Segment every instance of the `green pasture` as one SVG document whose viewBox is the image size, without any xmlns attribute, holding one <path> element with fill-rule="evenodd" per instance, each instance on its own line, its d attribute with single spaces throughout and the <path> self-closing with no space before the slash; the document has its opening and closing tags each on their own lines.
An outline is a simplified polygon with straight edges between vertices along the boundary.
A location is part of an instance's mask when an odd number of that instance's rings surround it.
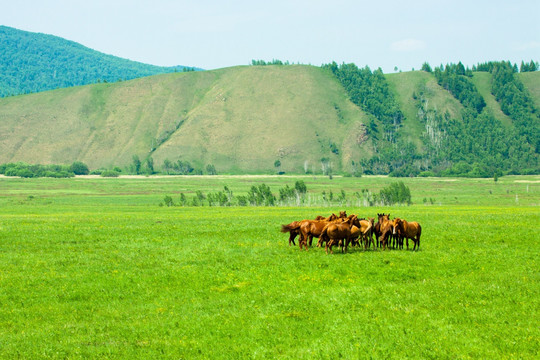
<svg viewBox="0 0 540 360">
<path fill-rule="evenodd" d="M 314 359 L 358 358 L 433 359 L 538 359 L 540 346 L 540 274 L 539 270 L 540 176 L 505 177 L 498 179 L 402 179 L 411 189 L 413 206 L 365 207 L 355 204 L 352 194 L 365 188 L 375 192 L 397 179 L 382 177 L 343 178 L 311 177 L 212 177 L 29 179 L 0 178 L 0 358 L 101 358 Z M 420 250 L 363 251 L 353 247 L 348 253 L 328 255 L 315 246 L 306 252 L 287 245 L 288 234 L 279 233 L 280 224 L 341 210 L 367 217 L 382 211 L 423 224 Z M 192 197 L 197 189 L 207 193 L 229 187 L 235 195 L 245 195 L 250 186 L 265 183 L 274 191 L 301 178 L 306 183 L 313 204 L 294 207 L 159 207 L 165 195 L 178 199 L 180 192 Z M 337 193 L 344 189 L 348 203 L 322 206 L 318 200 L 322 191 Z M 435 201 L 424 204 L 424 197 Z"/>
</svg>

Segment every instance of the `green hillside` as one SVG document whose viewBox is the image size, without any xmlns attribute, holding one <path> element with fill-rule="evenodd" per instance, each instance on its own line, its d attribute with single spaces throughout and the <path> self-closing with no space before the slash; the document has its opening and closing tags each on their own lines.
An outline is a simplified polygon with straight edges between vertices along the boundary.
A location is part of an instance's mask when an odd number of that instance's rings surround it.
<svg viewBox="0 0 540 360">
<path fill-rule="evenodd" d="M 158 74 L 184 70 L 185 66 L 167 67 L 161 67 L 140 63 L 101 53 L 74 42 L 50 35 L 28 32 L 0 25 L 0 97 L 95 83 L 99 81 L 113 82 Z"/>
<path fill-rule="evenodd" d="M 219 173 L 274 173 L 280 171 L 288 173 L 321 172 L 323 168 L 339 172 L 387 173 L 398 170 L 406 175 L 427 171 L 467 172 L 470 176 L 492 174 L 494 170 L 520 172 L 522 168 L 534 173 L 538 167 L 538 153 L 524 136 L 526 121 L 536 121 L 535 114 L 528 120 L 515 121 L 501 110 L 500 102 L 491 94 L 492 74 L 475 72 L 470 80 L 487 103 L 481 113 L 475 115 L 438 82 L 432 73 L 421 71 L 384 75 L 390 94 L 398 105 L 402 117 L 389 141 L 382 131 L 383 125 L 369 107 L 355 105 L 338 79 L 328 69 L 301 65 L 284 66 L 245 66 L 209 71 L 165 74 L 114 83 L 102 83 L 0 99 L 0 162 L 58 163 L 69 164 L 76 160 L 84 161 L 92 169 L 117 166 L 128 169 L 135 155 L 143 161 L 151 156 L 156 170 L 162 170 L 164 162 L 188 162 L 196 169 L 205 170 L 207 165 L 214 165 Z M 535 102 L 539 103 L 538 72 L 517 74 Z"/>
<path fill-rule="evenodd" d="M 93 168 L 116 165 L 127 166 L 135 155 L 144 158 L 152 156 L 156 164 L 162 165 L 164 159 L 188 161 L 199 168 L 213 163 L 219 171 L 262 172 L 273 171 L 275 160 L 281 160 L 281 171 L 304 172 L 304 166 L 319 172 L 322 157 L 337 168 L 355 158 L 372 154 L 371 143 L 364 137 L 363 112 L 348 101 L 346 93 L 332 76 L 319 68 L 308 66 L 268 67 L 239 67 L 214 71 L 182 73 L 155 76 L 111 84 L 98 84 L 0 99 L 0 143 L 3 150 L 0 154 L 0 163 L 18 161 L 37 163 L 69 163 L 75 159 L 83 161 Z"/>
</svg>

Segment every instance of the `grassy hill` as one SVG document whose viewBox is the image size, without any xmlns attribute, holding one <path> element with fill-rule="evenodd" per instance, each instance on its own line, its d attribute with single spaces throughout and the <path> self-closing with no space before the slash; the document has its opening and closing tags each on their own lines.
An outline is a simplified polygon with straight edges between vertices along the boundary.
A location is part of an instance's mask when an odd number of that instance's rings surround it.
<svg viewBox="0 0 540 360">
<path fill-rule="evenodd" d="M 273 171 L 275 160 L 281 159 L 283 171 L 303 172 L 305 166 L 319 170 L 321 158 L 325 157 L 337 167 L 349 159 L 371 155 L 371 144 L 363 138 L 363 112 L 348 101 L 347 96 L 337 81 L 328 73 L 310 65 L 285 67 L 267 66 L 263 67 L 239 67 L 213 71 L 167 74 L 111 84 L 97 84 L 0 99 L 0 144 L 4 150 L 0 155 L 0 162 L 23 161 L 35 163 L 68 163 L 76 159 L 83 161 L 93 168 L 129 164 L 134 154 L 143 159 L 151 155 L 159 166 L 165 159 L 189 161 L 199 168 L 212 163 L 221 171 L 256 172 Z M 332 143 L 338 148 L 338 154 L 331 151 Z"/>
<path fill-rule="evenodd" d="M 379 152 L 379 143 L 370 133 L 368 127 L 370 116 L 350 101 L 347 93 L 330 71 L 318 67 L 299 65 L 285 66 L 245 66 L 210 71 L 166 74 L 115 83 L 101 83 L 0 99 L 0 163 L 23 161 L 31 163 L 69 163 L 80 159 L 92 168 L 117 166 L 129 167 L 135 154 L 142 160 L 152 156 L 156 169 L 161 169 L 164 161 L 188 161 L 199 170 L 212 163 L 220 173 L 274 173 L 278 171 L 302 173 L 306 170 L 319 173 L 323 162 L 330 164 L 335 171 L 353 171 L 353 162 L 371 158 Z M 438 84 L 434 76 L 429 73 L 419 71 L 386 75 L 386 79 L 405 117 L 399 130 L 404 139 L 414 144 L 420 154 L 426 151 L 426 122 L 418 113 L 432 111 L 462 121 L 462 104 Z M 513 126 L 489 91 L 490 73 L 475 73 L 472 79 L 487 103 L 486 109 L 509 127 Z M 538 105 L 539 99 L 538 72 L 518 74 Z M 274 166 L 277 159 L 281 162 L 280 169 Z"/>
<path fill-rule="evenodd" d="M 145 64 L 101 53 L 74 42 L 50 35 L 28 32 L 0 25 L 0 97 L 74 86 L 95 83 L 99 81 L 116 82 L 120 79 L 124 80 L 146 76 L 183 70 L 185 66 L 163 67 Z"/>
</svg>

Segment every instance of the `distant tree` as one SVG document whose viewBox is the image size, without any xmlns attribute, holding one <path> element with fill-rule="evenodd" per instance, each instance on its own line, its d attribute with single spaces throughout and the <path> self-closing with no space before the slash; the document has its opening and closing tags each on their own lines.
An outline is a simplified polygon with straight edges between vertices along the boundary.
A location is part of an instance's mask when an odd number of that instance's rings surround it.
<svg viewBox="0 0 540 360">
<path fill-rule="evenodd" d="M 187 202 L 187 199 L 184 193 L 181 193 L 180 196 L 180 205 L 182 206 L 186 206 Z"/>
<path fill-rule="evenodd" d="M 459 75 L 464 75 L 466 74 L 466 70 L 464 66 L 461 62 L 459 62 L 456 67 L 456 74 Z"/>
<path fill-rule="evenodd" d="M 422 70 L 426 72 L 432 73 L 432 69 L 428 62 L 424 62 L 421 69 Z"/>
<path fill-rule="evenodd" d="M 409 205 L 411 204 L 411 195 L 410 190 L 404 183 L 400 181 L 400 182 L 390 184 L 390 185 L 380 190 L 376 200 L 386 205 L 392 205 L 398 203 L 403 203 Z"/>
<path fill-rule="evenodd" d="M 154 161 L 152 157 L 148 157 L 146 160 L 147 173 L 148 172 L 150 174 L 154 174 Z"/>
<path fill-rule="evenodd" d="M 87 165 L 80 161 L 76 161 L 72 163 L 71 167 L 71 171 L 76 175 L 88 175 L 89 173 L 89 169 Z"/>
<path fill-rule="evenodd" d="M 137 156 L 139 155 L 133 155 L 132 159 L 133 169 L 136 175 L 141 173 L 141 162 L 139 157 Z"/>
<path fill-rule="evenodd" d="M 168 196 L 165 196 L 163 200 L 165 204 L 165 205 L 169 207 L 174 206 L 174 203 L 172 197 L 171 197 L 167 195 Z"/>
<path fill-rule="evenodd" d="M 248 193 L 247 198 L 248 202 L 252 205 L 257 206 L 263 205 L 266 206 L 275 206 L 276 197 L 271 193 L 269 186 L 264 183 L 258 186 L 253 185 Z"/>
<path fill-rule="evenodd" d="M 531 59 L 530 63 L 526 63 L 523 61 L 521 62 L 520 71 L 521 72 L 533 72 L 538 70 L 539 68 L 539 63 L 532 60 Z"/>
<path fill-rule="evenodd" d="M 217 171 L 214 165 L 210 164 L 206 166 L 206 171 L 208 175 L 217 175 Z"/>
<path fill-rule="evenodd" d="M 170 160 L 166 159 L 163 162 L 163 169 L 167 175 L 168 174 L 171 169 L 173 165 Z"/>
<path fill-rule="evenodd" d="M 193 172 L 195 170 L 194 169 L 188 161 L 177 160 L 177 162 L 173 164 L 173 169 L 174 169 L 176 173 L 178 173 L 182 175 L 187 175 Z"/>
<path fill-rule="evenodd" d="M 304 194 L 307 192 L 307 188 L 303 180 L 300 180 L 295 182 L 295 190 L 300 194 Z"/>
</svg>

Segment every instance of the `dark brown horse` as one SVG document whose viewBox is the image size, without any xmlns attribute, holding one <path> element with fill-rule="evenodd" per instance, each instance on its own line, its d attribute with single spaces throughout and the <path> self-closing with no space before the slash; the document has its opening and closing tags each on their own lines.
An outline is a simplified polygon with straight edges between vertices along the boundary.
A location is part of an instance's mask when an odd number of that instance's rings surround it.
<svg viewBox="0 0 540 360">
<path fill-rule="evenodd" d="M 331 223 L 326 226 L 321 233 L 320 240 L 326 241 L 325 249 L 327 254 L 330 247 L 330 253 L 333 253 L 332 248 L 334 244 L 341 246 L 342 252 L 347 252 L 347 247 L 351 237 L 351 228 L 354 226 L 361 227 L 358 219 L 356 215 L 351 215 L 347 220 L 340 223 L 336 222 Z"/>
<path fill-rule="evenodd" d="M 409 248 L 409 244 L 408 240 L 411 239 L 414 241 L 413 251 L 419 249 L 421 232 L 422 231 L 421 226 L 418 222 L 408 222 L 399 218 L 394 219 L 395 225 L 394 230 L 407 240 L 407 251 Z"/>
</svg>

